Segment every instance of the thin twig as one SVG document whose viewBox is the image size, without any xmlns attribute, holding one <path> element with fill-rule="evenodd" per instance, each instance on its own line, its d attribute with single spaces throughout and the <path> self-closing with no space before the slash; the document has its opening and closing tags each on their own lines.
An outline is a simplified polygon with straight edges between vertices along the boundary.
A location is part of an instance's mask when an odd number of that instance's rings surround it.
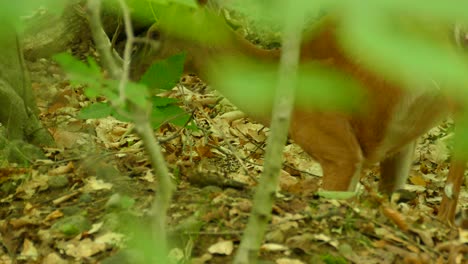
<svg viewBox="0 0 468 264">
<path fill-rule="evenodd" d="M 124 103 L 126 99 L 125 93 L 125 89 L 129 81 L 129 73 L 131 61 L 131 55 L 134 43 L 134 34 L 132 25 L 131 21 L 130 12 L 124 0 L 119 0 L 119 3 L 122 10 L 124 26 L 127 40 L 125 44 L 123 58 L 122 73 L 120 77 L 119 88 L 119 93 L 120 103 Z"/>
<path fill-rule="evenodd" d="M 130 107 L 133 121 L 135 125 L 135 130 L 141 138 L 144 147 L 149 157 L 152 166 L 159 178 L 157 189 L 157 194 L 153 203 L 152 211 L 154 216 L 152 230 L 153 238 L 153 242 L 157 243 L 155 247 L 154 257 L 158 257 L 158 263 L 167 263 L 167 241 L 166 218 L 167 213 L 174 189 L 164 157 L 161 150 L 161 147 L 155 137 L 149 118 L 150 103 L 145 106 L 139 106 L 132 103 L 125 95 L 125 89 L 129 82 L 129 74 L 131 58 L 131 54 L 134 42 L 134 36 L 129 9 L 124 0 L 118 0 L 122 10 L 124 26 L 127 37 L 123 59 L 121 68 L 112 55 L 111 44 L 102 27 L 100 16 L 100 0 L 88 0 L 88 5 L 91 15 L 90 20 L 90 24 L 97 49 L 100 52 L 104 62 L 104 66 L 108 69 L 111 77 L 115 80 L 120 80 L 118 88 L 120 94 L 118 102 L 113 104 L 117 110 L 126 102 Z"/>
<path fill-rule="evenodd" d="M 104 66 L 109 72 L 113 79 L 117 79 L 121 76 L 122 72 L 121 68 L 116 61 L 116 59 L 113 55 L 111 50 L 111 43 L 107 35 L 104 30 L 100 17 L 101 7 L 101 0 L 89 0 L 87 6 L 88 4 L 88 11 L 90 15 L 89 19 L 90 23 L 91 31 L 95 42 L 96 48 L 101 56 Z"/>
<path fill-rule="evenodd" d="M 297 67 L 298 69 L 304 14 L 298 9 L 298 3 L 293 3 L 285 2 L 285 26 L 282 38 L 283 49 L 281 55 L 278 76 L 278 80 L 275 92 L 275 99 L 271 124 L 271 132 L 267 141 L 267 145 L 264 170 L 260 179 L 260 182 L 256 189 L 253 208 L 238 251 L 234 260 L 234 264 L 241 264 L 256 263 L 260 247 L 265 233 L 267 229 L 274 201 L 275 192 L 279 182 L 279 176 L 281 168 L 284 144 L 287 138 L 288 130 L 292 111 L 294 103 L 295 88 L 297 80 Z"/>
</svg>

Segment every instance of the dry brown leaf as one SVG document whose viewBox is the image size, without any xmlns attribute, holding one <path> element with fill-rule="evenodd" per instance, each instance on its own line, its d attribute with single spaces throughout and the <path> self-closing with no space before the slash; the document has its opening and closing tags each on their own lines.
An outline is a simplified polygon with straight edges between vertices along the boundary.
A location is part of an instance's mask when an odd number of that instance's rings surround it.
<svg viewBox="0 0 468 264">
<path fill-rule="evenodd" d="M 104 243 L 100 242 L 95 242 L 88 238 L 86 238 L 78 241 L 74 240 L 63 243 L 62 248 L 67 255 L 79 260 L 83 258 L 87 258 L 97 254 L 106 250 L 106 246 Z"/>
<path fill-rule="evenodd" d="M 319 183 L 317 179 L 310 179 L 306 180 L 302 180 L 297 182 L 297 184 L 286 187 L 284 190 L 292 194 L 303 197 L 308 197 L 312 195 L 318 191 L 319 187 Z"/>
<path fill-rule="evenodd" d="M 233 241 L 229 240 L 225 240 L 227 241 L 221 241 L 216 243 L 212 245 L 208 248 L 208 252 L 212 254 L 227 255 L 231 255 L 233 251 L 234 246 Z"/>
<path fill-rule="evenodd" d="M 31 261 L 35 261 L 37 260 L 39 255 L 38 252 L 38 251 L 31 240 L 27 239 L 26 238 L 23 242 L 23 245 L 21 253 L 19 254 L 18 259 L 23 260 Z"/>
<path fill-rule="evenodd" d="M 57 219 L 61 217 L 63 217 L 63 215 L 64 215 L 62 211 L 58 210 L 54 210 L 54 211 L 47 215 L 44 219 L 45 222 L 47 222 Z"/>
<path fill-rule="evenodd" d="M 199 157 L 204 158 L 211 158 L 216 156 L 212 151 L 211 152 L 212 148 L 206 145 L 197 145 L 196 148 L 197 154 L 198 152 Z"/>
<path fill-rule="evenodd" d="M 383 206 L 382 209 L 383 214 L 390 220 L 394 223 L 403 231 L 407 231 L 409 228 L 408 224 L 405 217 L 397 211 L 393 209 L 386 206 Z"/>
<path fill-rule="evenodd" d="M 276 264 L 304 264 L 306 263 L 301 261 L 301 260 L 286 258 L 281 258 L 276 260 Z"/>
<path fill-rule="evenodd" d="M 292 176 L 287 172 L 285 170 L 281 170 L 280 172 L 279 185 L 281 189 L 286 189 L 291 187 L 295 185 L 299 182 L 298 178 Z"/>
<path fill-rule="evenodd" d="M 132 128 L 126 123 L 119 121 L 112 117 L 106 117 L 108 118 L 103 118 L 98 121 L 95 129 L 97 137 L 104 143 L 106 147 L 111 148 L 118 147 L 126 141 L 121 137 Z"/>
<path fill-rule="evenodd" d="M 60 257 L 60 255 L 54 252 L 49 254 L 43 259 L 42 258 L 42 263 L 45 264 L 66 264 L 69 262 Z M 0 263 L 2 263 L 1 260 Z"/>
<path fill-rule="evenodd" d="M 47 175 L 38 174 L 37 172 L 33 172 L 32 174 L 32 178 L 29 180 L 25 182 L 16 189 L 16 196 L 26 200 L 31 198 L 31 197 L 35 195 L 38 190 L 46 190 L 48 187 L 49 176 Z"/>
<path fill-rule="evenodd" d="M 260 249 L 263 251 L 272 252 L 283 251 L 287 251 L 290 249 L 286 246 L 281 244 L 271 243 L 266 243 L 260 246 L 262 247 Z"/>
<path fill-rule="evenodd" d="M 62 175 L 71 172 L 74 168 L 73 162 L 68 162 L 68 164 L 63 166 L 60 166 L 56 168 L 50 170 L 49 169 L 48 174 L 52 176 L 58 175 Z"/>
<path fill-rule="evenodd" d="M 64 130 L 60 129 L 56 129 L 52 134 L 58 148 L 72 148 L 79 140 L 83 138 L 83 133 L 75 132 L 71 132 Z"/>
<path fill-rule="evenodd" d="M 427 186 L 427 182 L 425 181 L 424 177 L 422 177 L 419 173 L 418 175 L 414 175 L 409 178 L 410 182 L 415 185 L 420 186 L 426 187 Z"/>
<path fill-rule="evenodd" d="M 227 112 L 219 116 L 219 118 L 224 119 L 226 122 L 231 123 L 236 120 L 238 120 L 242 118 L 246 117 L 246 114 L 241 111 L 237 110 L 235 111 L 233 111 Z"/>
</svg>

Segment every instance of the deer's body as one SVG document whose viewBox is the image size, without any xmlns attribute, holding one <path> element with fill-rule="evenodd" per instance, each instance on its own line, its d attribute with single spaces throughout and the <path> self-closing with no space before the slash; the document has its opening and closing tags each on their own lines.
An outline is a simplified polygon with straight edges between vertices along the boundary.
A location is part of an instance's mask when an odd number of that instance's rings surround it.
<svg viewBox="0 0 468 264">
<path fill-rule="evenodd" d="M 367 163 L 382 162 L 382 167 L 388 167 L 387 172 L 392 171 L 392 173 L 382 173 L 383 177 L 380 187 L 381 191 L 389 193 L 400 187 L 405 182 L 408 172 L 413 151 L 410 145 L 414 140 L 439 122 L 448 113 L 445 100 L 436 84 L 429 82 L 418 87 L 401 87 L 381 77 L 378 73 L 363 67 L 355 60 L 342 51 L 335 36 L 335 28 L 331 26 L 321 29 L 301 46 L 301 61 L 323 61 L 329 66 L 336 68 L 352 77 L 363 85 L 367 99 L 360 112 L 355 114 L 317 111 L 312 102 L 310 106 L 297 106 L 293 113 L 290 131 L 290 135 L 301 147 L 321 164 L 324 174 L 323 189 L 340 191 L 353 189 L 360 174 L 361 167 Z M 161 47 L 158 57 L 165 57 L 183 51 L 187 52 L 186 71 L 196 73 L 210 83 L 209 67 L 226 54 L 235 57 L 244 56 L 263 62 L 278 62 L 281 51 L 260 49 L 230 30 L 226 25 L 229 38 L 221 45 L 205 45 L 177 38 L 168 34 L 161 33 Z M 254 116 L 252 118 L 268 123 L 268 116 Z M 239 108 L 243 109 L 242 102 L 233 101 Z"/>
<path fill-rule="evenodd" d="M 384 78 L 378 72 L 360 65 L 358 60 L 344 53 L 339 44 L 334 26 L 325 24 L 314 36 L 303 43 L 301 49 L 301 62 L 314 61 L 321 61 L 345 73 L 362 84 L 367 99 L 363 104 L 359 113 L 331 112 L 318 111 L 311 102 L 310 107 L 302 105 L 294 108 L 289 136 L 321 164 L 323 171 L 323 189 L 337 191 L 352 190 L 360 174 L 361 167 L 369 163 L 381 162 L 381 174 L 380 191 L 390 193 L 402 186 L 406 180 L 412 158 L 414 140 L 434 126 L 447 115 L 449 107 L 437 84 L 430 81 L 423 83 L 417 83 L 412 87 L 405 87 Z M 212 75 L 208 74 L 208 66 L 218 61 L 223 55 L 244 56 L 263 62 L 278 62 L 281 51 L 275 50 L 269 51 L 258 48 L 233 32 L 226 25 L 226 31 L 230 37 L 221 45 L 204 45 L 178 38 L 166 33 L 161 33 L 160 38 L 162 46 L 157 57 L 162 58 L 185 50 L 188 55 L 186 70 L 197 74 L 209 82 Z M 252 117 L 268 125 L 268 116 L 257 116 Z M 233 101 L 242 110 L 242 102 Z"/>
</svg>

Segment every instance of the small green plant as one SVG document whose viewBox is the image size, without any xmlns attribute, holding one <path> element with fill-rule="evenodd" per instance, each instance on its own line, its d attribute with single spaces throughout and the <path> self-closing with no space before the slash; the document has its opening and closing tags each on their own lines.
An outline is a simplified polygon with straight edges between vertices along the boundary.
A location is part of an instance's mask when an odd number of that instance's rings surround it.
<svg viewBox="0 0 468 264">
<path fill-rule="evenodd" d="M 156 94 L 172 89 L 177 83 L 183 73 L 183 69 L 185 58 L 185 54 L 178 54 L 164 60 L 158 61 L 149 68 L 138 82 L 130 82 L 125 89 L 125 95 L 130 102 L 139 106 L 152 109 L 150 114 L 152 127 L 156 129 L 167 122 L 179 126 L 185 126 L 190 129 L 196 129 L 196 127 L 190 120 L 190 116 L 185 110 L 178 106 L 179 100 L 172 98 L 160 97 Z M 63 68 L 67 72 L 72 84 L 86 85 L 85 91 L 85 95 L 92 100 L 102 96 L 106 99 L 102 102 L 95 102 L 81 109 L 78 115 L 81 119 L 101 118 L 112 116 L 119 120 L 127 122 L 131 121 L 131 116 L 128 104 L 120 101 L 120 97 L 117 80 L 106 79 L 103 75 L 101 69 L 93 59 L 89 58 L 87 64 L 66 53 L 55 55 L 55 59 Z"/>
<path fill-rule="evenodd" d="M 343 257 L 335 256 L 327 254 L 321 257 L 322 261 L 327 264 L 346 264 L 348 263 Z"/>
</svg>

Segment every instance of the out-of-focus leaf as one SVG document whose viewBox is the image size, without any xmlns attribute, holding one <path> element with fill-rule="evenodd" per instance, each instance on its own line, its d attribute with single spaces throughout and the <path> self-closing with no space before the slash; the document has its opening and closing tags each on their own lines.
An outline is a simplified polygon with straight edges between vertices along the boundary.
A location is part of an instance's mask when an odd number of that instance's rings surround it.
<svg viewBox="0 0 468 264">
<path fill-rule="evenodd" d="M 175 55 L 163 60 L 155 62 L 145 73 L 142 77 L 139 83 L 143 84 L 152 89 L 161 90 L 169 90 L 173 88 L 178 82 L 183 73 L 184 68 L 184 64 L 186 55 L 184 53 Z"/>
<path fill-rule="evenodd" d="M 54 60 L 62 67 L 69 77 L 72 84 L 86 84 L 92 87 L 100 87 L 103 80 L 103 78 L 99 68 L 92 58 L 89 58 L 88 60 L 90 64 L 89 65 L 75 58 L 71 55 L 67 53 L 62 53 L 54 56 Z"/>
<path fill-rule="evenodd" d="M 191 121 L 190 122 L 186 124 L 185 128 L 191 130 L 192 132 L 196 132 L 200 130 L 198 126 L 197 126 L 195 122 Z"/>
<path fill-rule="evenodd" d="M 468 157 L 468 116 L 465 112 L 464 115 L 460 116 L 456 119 L 456 130 L 455 128 L 456 133 L 455 144 L 453 150 L 460 157 Z"/>
<path fill-rule="evenodd" d="M 291 8 L 293 9 L 288 11 L 293 19 L 303 17 L 304 13 L 310 18 L 316 17 L 333 1 L 329 0 L 316 0 L 312 1 L 306 0 L 296 0 L 292 6 L 287 6 L 290 2 L 282 0 L 259 0 L 257 1 L 226 1 L 225 5 L 231 9 L 239 12 L 245 15 L 250 19 L 254 20 L 255 22 L 267 27 L 281 28 L 287 19 L 285 15 L 286 8 Z M 281 12 L 277 11 L 281 10 Z"/>
<path fill-rule="evenodd" d="M 118 99 L 119 97 L 119 93 L 118 88 L 120 80 L 106 79 L 104 81 L 104 85 L 100 87 L 98 87 L 99 91 L 99 94 L 103 96 L 109 100 L 110 101 L 114 101 Z"/>
<path fill-rule="evenodd" d="M 167 106 L 174 103 L 178 102 L 178 100 L 174 98 L 163 97 L 155 96 L 153 98 L 153 106 L 156 107 L 162 107 Z"/>
<path fill-rule="evenodd" d="M 100 94 L 101 96 L 101 90 L 103 90 L 96 87 L 86 87 L 84 90 L 84 95 L 87 97 L 92 99 L 98 97 Z"/>
<path fill-rule="evenodd" d="M 165 13 L 167 9 L 171 9 L 171 6 L 180 6 L 184 8 L 189 8 L 193 9 L 197 7 L 196 0 L 126 0 L 126 3 L 131 11 L 131 15 L 133 20 L 137 21 L 143 25 L 150 25 L 160 20 L 161 15 Z M 112 12 L 120 16 L 121 10 L 119 6 L 119 2 L 115 0 L 104 0 L 104 9 L 108 12 Z"/>
<path fill-rule="evenodd" d="M 73 215 L 61 219 L 54 223 L 51 228 L 54 230 L 58 231 L 69 237 L 72 237 L 77 235 L 82 232 L 91 228 L 91 224 L 89 220 L 85 217 L 81 215 Z"/>
<path fill-rule="evenodd" d="M 190 119 L 190 115 L 186 113 L 183 109 L 178 106 L 173 104 L 170 104 L 165 106 L 159 107 L 155 107 L 153 104 L 153 109 L 151 115 L 151 123 L 154 128 L 159 128 L 163 124 L 167 122 L 182 127 L 187 124 L 188 120 Z"/>
<path fill-rule="evenodd" d="M 349 13 L 340 36 L 347 52 L 357 59 L 367 68 L 385 75 L 390 79 L 397 81 L 406 86 L 427 85 L 434 82 L 443 86 L 444 90 L 467 97 L 468 93 L 467 89 L 459 89 L 468 83 L 468 64 L 465 57 L 455 52 L 453 46 L 448 37 L 448 29 L 428 21 L 420 21 L 416 18 L 407 17 L 408 22 L 401 18 L 395 22 L 396 17 L 382 11 L 377 10 L 365 11 L 358 9 Z"/>
<path fill-rule="evenodd" d="M 81 109 L 77 117 L 83 119 L 95 119 L 102 118 L 110 116 L 113 111 L 113 108 L 107 103 L 99 103 L 99 102 L 90 105 Z"/>
<path fill-rule="evenodd" d="M 188 7 L 196 8 L 198 6 L 195 0 L 173 0 L 168 2 L 171 2 L 187 6 Z"/>
<path fill-rule="evenodd" d="M 68 3 L 68 1 L 60 0 L 19 0 L 15 1 L 2 1 L 0 4 L 0 16 L 2 19 L 2 23 L 0 23 L 0 29 L 7 24 L 14 25 L 17 29 L 21 28 L 22 21 L 22 17 L 31 16 L 41 8 L 45 8 L 48 12 L 52 12 L 56 14 L 60 14 Z"/>
<path fill-rule="evenodd" d="M 368 13 L 368 11 L 376 11 L 379 13 L 383 12 L 392 13 L 396 15 L 410 16 L 423 18 L 424 17 L 429 19 L 426 21 L 432 21 L 441 20 L 446 22 L 455 20 L 468 21 L 468 2 L 464 1 L 444 2 L 446 1 L 433 1 L 429 2 L 424 0 L 407 1 L 403 0 L 381 0 L 377 1 L 369 0 L 364 1 L 348 2 L 345 7 L 348 12 L 352 9 L 361 10 L 366 16 L 370 14 L 376 14 L 374 13 Z"/>
<path fill-rule="evenodd" d="M 296 105 L 303 106 L 310 108 L 312 103 L 314 108 L 321 110 L 341 110 L 348 111 L 357 109 L 360 106 L 365 95 L 364 90 L 359 83 L 348 75 L 328 66 L 317 63 L 309 63 L 311 64 L 302 65 L 299 70 L 296 100 Z"/>
<path fill-rule="evenodd" d="M 190 8 L 180 5 L 161 6 L 159 25 L 164 31 L 171 32 L 172 35 L 179 36 L 184 39 L 210 45 L 220 45 L 224 44 L 229 40 L 229 36 L 232 32 L 229 29 L 224 20 L 216 14 L 203 8 Z"/>
<path fill-rule="evenodd" d="M 117 110 L 113 108 L 111 115 L 112 116 L 118 120 L 124 122 L 131 122 L 135 121 L 131 118 L 131 114 L 130 111 L 126 108 L 122 109 L 118 109 L 121 111 L 117 111 Z"/>
<path fill-rule="evenodd" d="M 137 83 L 128 83 L 125 90 L 125 95 L 128 100 L 137 105 L 144 108 L 148 103 L 149 96 L 149 92 L 147 86 Z"/>
<path fill-rule="evenodd" d="M 251 115 L 258 116 L 269 116 L 273 105 L 274 94 L 273 94 L 277 76 L 277 66 L 261 64 L 257 62 L 242 62 L 237 58 L 224 60 L 224 62 L 213 66 L 211 73 L 215 85 L 230 101 L 239 106 L 242 110 Z M 302 65 L 299 69 L 298 76 L 298 84 L 296 94 L 296 105 L 319 110 L 352 110 L 357 107 L 363 98 L 362 89 L 356 81 L 345 74 L 317 63 L 317 64 Z"/>
</svg>

